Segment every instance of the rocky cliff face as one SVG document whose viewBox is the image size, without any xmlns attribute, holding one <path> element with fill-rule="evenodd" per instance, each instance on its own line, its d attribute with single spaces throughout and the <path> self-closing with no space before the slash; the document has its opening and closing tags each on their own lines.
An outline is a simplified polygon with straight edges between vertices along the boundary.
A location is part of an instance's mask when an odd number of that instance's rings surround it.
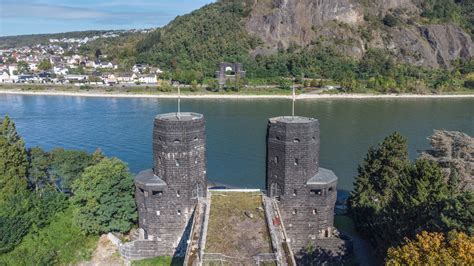
<svg viewBox="0 0 474 266">
<path fill-rule="evenodd" d="M 246 22 L 247 31 L 261 39 L 264 43 L 252 52 L 255 54 L 270 54 L 282 49 L 286 49 L 291 46 L 308 47 L 317 44 L 335 44 L 341 52 L 352 57 L 361 58 L 368 49 L 373 48 L 385 49 L 400 61 L 421 66 L 438 68 L 451 66 L 451 61 L 460 58 L 469 58 L 473 56 L 473 43 L 471 37 L 458 26 L 454 24 L 448 24 L 424 25 L 418 21 L 421 11 L 415 3 L 415 0 L 270 0 L 254 0 L 251 4 L 252 10 Z M 387 14 L 397 19 L 397 25 L 384 25 L 383 19 Z"/>
</svg>

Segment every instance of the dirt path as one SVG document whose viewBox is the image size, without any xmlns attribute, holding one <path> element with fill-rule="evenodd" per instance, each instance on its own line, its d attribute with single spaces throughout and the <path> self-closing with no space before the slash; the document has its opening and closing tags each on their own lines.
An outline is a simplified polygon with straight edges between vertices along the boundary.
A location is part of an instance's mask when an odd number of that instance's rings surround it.
<svg viewBox="0 0 474 266">
<path fill-rule="evenodd" d="M 103 234 L 98 241 L 96 250 L 94 252 L 92 257 L 90 261 L 85 262 L 78 264 L 81 266 L 106 266 L 111 265 L 109 266 L 125 265 L 119 253 L 118 252 L 118 248 L 108 239 L 106 234 Z"/>
</svg>

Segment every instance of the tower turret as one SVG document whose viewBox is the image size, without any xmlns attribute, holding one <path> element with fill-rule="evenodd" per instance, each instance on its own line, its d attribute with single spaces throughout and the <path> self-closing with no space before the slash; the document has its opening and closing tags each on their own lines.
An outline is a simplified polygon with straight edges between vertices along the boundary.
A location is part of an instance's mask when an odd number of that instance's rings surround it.
<svg viewBox="0 0 474 266">
<path fill-rule="evenodd" d="M 317 244 L 317 239 L 330 237 L 332 233 L 335 201 L 336 201 L 336 190 L 337 178 L 333 172 L 319 167 L 320 147 L 320 137 L 319 120 L 312 118 L 287 116 L 272 118 L 268 122 L 267 141 L 267 178 L 266 183 L 268 196 L 277 199 L 281 212 L 282 218 L 289 236 L 292 248 L 297 252 L 309 243 Z"/>
<path fill-rule="evenodd" d="M 144 231 L 144 239 L 155 241 L 157 255 L 173 255 L 186 247 L 186 230 L 199 197 L 205 197 L 207 189 L 206 164 L 205 151 L 206 153 L 205 122 L 202 114 L 192 113 L 171 113 L 159 115 L 154 119 L 153 136 L 153 160 L 154 168 L 140 173 L 135 178 L 136 191 L 135 195 L 138 207 L 140 228 Z"/>
</svg>

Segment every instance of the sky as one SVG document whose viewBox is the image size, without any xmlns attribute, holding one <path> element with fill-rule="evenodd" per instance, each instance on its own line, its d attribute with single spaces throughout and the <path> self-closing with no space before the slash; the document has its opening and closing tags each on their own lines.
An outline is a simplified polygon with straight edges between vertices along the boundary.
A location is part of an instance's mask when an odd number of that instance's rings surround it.
<svg viewBox="0 0 474 266">
<path fill-rule="evenodd" d="M 0 0 L 0 36 L 65 32 L 72 31 L 95 30 L 128 29 L 140 29 L 164 26 L 177 16 L 185 14 L 214 1 L 210 0 Z"/>
</svg>

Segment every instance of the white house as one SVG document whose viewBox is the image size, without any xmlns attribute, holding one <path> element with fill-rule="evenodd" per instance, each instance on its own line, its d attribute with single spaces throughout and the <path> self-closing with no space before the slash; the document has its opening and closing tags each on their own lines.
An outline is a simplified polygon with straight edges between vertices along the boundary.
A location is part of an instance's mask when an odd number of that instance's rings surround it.
<svg viewBox="0 0 474 266">
<path fill-rule="evenodd" d="M 69 81 L 80 81 L 84 82 L 88 80 L 88 76 L 86 75 L 80 75 L 68 74 L 70 75 L 65 75 L 65 79 Z"/>
<path fill-rule="evenodd" d="M 133 83 L 133 74 L 131 73 L 121 73 L 116 75 L 117 82 L 122 83 Z"/>
<path fill-rule="evenodd" d="M 151 84 L 156 84 L 157 82 L 157 78 L 156 74 L 149 74 L 145 75 L 140 75 L 139 77 L 139 81 L 140 83 Z"/>
<path fill-rule="evenodd" d="M 68 73 L 68 69 L 66 67 L 62 66 L 54 66 L 53 71 L 55 74 L 60 75 L 66 75 Z"/>
<path fill-rule="evenodd" d="M 112 62 L 94 62 L 93 67 L 96 68 L 114 69 L 115 69 L 119 66 L 113 64 Z"/>
<path fill-rule="evenodd" d="M 10 65 L 8 66 L 8 70 L 10 75 L 11 76 L 15 74 L 14 71 L 15 73 L 18 69 L 17 70 L 17 65 L 15 64 Z"/>
<path fill-rule="evenodd" d="M 105 82 L 110 85 L 117 84 L 117 81 L 118 83 L 116 76 L 114 74 L 110 74 L 105 78 Z"/>
<path fill-rule="evenodd" d="M 9 75 L 8 71 L 4 70 L 4 72 L 3 70 L 0 76 L 0 82 L 3 83 L 11 83 L 12 81 L 10 77 L 10 73 Z"/>
</svg>

